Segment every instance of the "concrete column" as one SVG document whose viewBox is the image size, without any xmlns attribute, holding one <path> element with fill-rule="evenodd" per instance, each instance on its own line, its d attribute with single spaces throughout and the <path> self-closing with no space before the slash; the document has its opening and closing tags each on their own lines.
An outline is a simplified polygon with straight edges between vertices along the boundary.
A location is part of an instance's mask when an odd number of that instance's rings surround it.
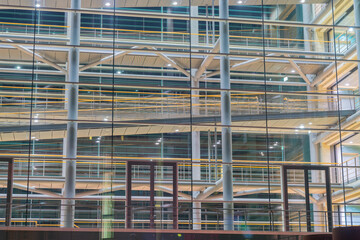
<svg viewBox="0 0 360 240">
<path fill-rule="evenodd" d="M 66 158 L 76 159 L 77 153 L 77 134 L 78 104 L 78 87 L 77 83 L 79 82 L 79 50 L 76 46 L 80 46 L 80 21 L 81 15 L 80 13 L 70 12 L 68 15 L 69 28 L 68 33 L 70 41 L 70 45 L 74 46 L 69 50 L 68 57 L 68 71 L 66 89 L 67 100 L 68 102 L 67 107 L 68 113 L 67 134 L 65 142 L 65 152 Z M 61 227 L 72 228 L 74 225 L 75 201 L 70 198 L 75 198 L 76 172 L 76 160 L 67 160 L 65 164 L 65 183 L 63 191 L 63 197 L 68 199 L 62 200 L 61 215 Z M 71 9 L 81 9 L 81 0 L 71 0 Z"/>
<path fill-rule="evenodd" d="M 313 210 L 314 222 L 317 226 L 314 227 L 315 232 L 321 232 L 325 231 L 323 226 L 325 218 L 325 214 L 322 214 L 322 211 L 324 211 L 324 204 L 318 203 L 313 203 Z M 309 138 L 309 162 L 319 162 L 319 144 L 314 144 L 313 141 L 316 136 L 314 133 L 309 133 L 308 140 Z M 310 28 L 304 27 L 304 51 L 311 51 L 312 48 L 310 40 L 312 39 L 311 32 Z M 303 4 L 303 19 L 304 23 L 310 23 L 312 19 L 312 4 Z M 311 171 L 312 181 L 314 183 L 324 183 L 325 179 L 323 179 L 321 173 L 318 171 Z M 308 99 L 309 100 L 308 105 L 310 111 L 315 111 L 317 104 L 314 100 L 318 98 L 309 96 Z M 316 91 L 316 88 L 308 86 L 307 89 L 308 92 Z M 322 196 L 314 195 L 314 198 L 319 198 Z M 311 76 L 307 75 L 308 78 L 311 79 Z"/>
<path fill-rule="evenodd" d="M 195 131 L 193 132 L 192 133 L 192 152 L 193 162 L 196 166 L 192 166 L 192 170 L 193 182 L 197 182 L 201 180 L 201 169 L 198 162 L 201 162 L 197 159 L 200 159 L 200 133 L 199 131 Z M 201 203 L 199 202 L 193 202 L 193 213 L 192 211 L 193 217 L 193 229 L 196 230 L 201 230 Z M 198 191 L 194 191 L 193 194 L 194 199 L 196 199 L 196 197 L 199 193 Z"/>
<path fill-rule="evenodd" d="M 322 162 L 331 162 L 332 159 L 334 159 L 333 150 L 331 147 L 331 146 L 325 144 L 319 143 L 318 146 L 318 151 L 319 161 Z M 327 209 L 325 206 L 325 204 L 317 204 L 315 205 L 314 206 L 314 211 L 327 211 Z M 334 176 L 336 176 L 335 171 L 337 170 L 335 169 L 330 169 L 331 173 Z M 334 215 L 334 223 L 335 225 L 338 224 L 336 215 Z M 325 227 L 319 227 L 318 230 L 325 230 Z M 323 183 L 325 180 L 326 179 L 321 179 L 321 176 L 319 176 L 319 180 L 320 178 Z M 324 221 L 324 218 L 321 220 Z M 334 212 L 334 207 L 333 210 Z M 315 221 L 317 220 L 316 218 Z"/>
<path fill-rule="evenodd" d="M 224 211 L 224 230 L 233 230 L 234 226 L 233 221 L 234 217 L 233 204 L 233 188 L 232 159 L 232 144 L 231 121 L 231 95 L 230 91 L 221 91 L 221 124 L 223 125 L 222 130 L 222 151 L 223 173 L 223 195 L 224 205 L 223 203 Z M 220 75 L 221 79 L 220 88 L 223 90 L 231 90 L 230 79 L 230 63 L 229 56 L 221 56 L 220 63 Z M 229 54 L 229 22 L 220 22 L 220 52 L 223 54 Z M 229 19 L 229 11 L 228 0 L 219 0 L 219 11 L 220 19 Z"/>
<path fill-rule="evenodd" d="M 174 32 L 174 26 L 173 19 L 167 19 L 166 22 L 166 29 L 168 33 L 164 35 L 167 39 L 168 40 L 170 39 L 170 35 L 172 39 L 173 35 L 174 34 L 169 34 L 169 32 Z M 167 11 L 168 14 L 172 14 L 172 12 L 171 8 L 168 8 Z"/>
<path fill-rule="evenodd" d="M 200 132 L 201 131 L 194 131 L 191 133 L 192 141 L 192 152 L 193 164 L 196 165 L 192 167 L 192 175 L 193 181 L 200 181 L 201 179 L 201 168 L 197 162 L 200 162 L 201 155 Z M 201 228 L 201 203 L 199 202 L 193 202 L 193 229 L 196 230 L 200 230 Z M 192 104 L 196 104 L 198 106 L 193 107 L 192 116 L 193 117 L 199 116 L 199 106 L 198 108 L 199 100 L 199 91 L 194 90 L 196 91 L 192 91 L 192 95 L 194 96 L 192 99 Z M 194 88 L 198 88 L 199 86 L 199 81 L 193 79 L 192 83 L 192 87 Z M 194 191 L 193 194 L 194 199 L 196 199 L 196 197 L 199 193 L 198 191 Z M 197 71 L 191 71 L 195 73 Z"/>
<path fill-rule="evenodd" d="M 303 18 L 303 22 L 306 23 L 311 23 L 312 17 L 312 5 L 310 4 L 303 4 L 302 6 Z M 312 38 L 311 33 L 312 29 L 307 27 L 304 27 L 303 35 L 304 37 L 305 42 L 304 43 L 304 47 L 305 51 L 311 51 L 312 47 L 311 45 L 312 45 L 310 41 L 305 41 L 307 40 L 311 40 Z"/>
<path fill-rule="evenodd" d="M 354 0 L 354 5 L 355 21 L 355 25 L 356 27 L 360 27 L 360 0 Z M 357 48 L 357 60 L 360 60 L 360 29 L 355 29 L 356 38 Z M 360 72 L 359 70 L 360 68 L 360 62 L 358 65 L 358 72 Z M 359 75 L 359 90 L 360 88 L 360 73 Z"/>
<path fill-rule="evenodd" d="M 312 29 L 307 27 L 304 27 L 303 31 L 304 43 L 304 50 L 307 51 L 311 51 L 312 49 L 312 44 L 313 43 L 308 40 L 312 40 L 312 35 L 311 33 Z M 310 4 L 303 4 L 302 6 L 303 20 L 304 23 L 311 23 L 312 19 L 312 5 Z M 311 101 L 308 102 L 308 106 L 310 111 L 314 111 L 317 107 L 316 101 L 312 101 L 318 97 L 314 97 L 310 96 L 307 98 Z M 316 91 L 316 88 L 314 87 L 307 86 L 307 91 L 310 92 Z M 306 75 L 310 81 L 311 80 L 315 77 L 308 74 Z"/>
<path fill-rule="evenodd" d="M 324 211 L 326 211 L 325 205 L 321 203 L 313 203 L 313 215 L 314 223 L 318 226 L 314 226 L 314 231 L 317 232 L 325 232 L 326 230 L 324 225 L 326 220 L 326 215 Z M 320 152 L 320 144 L 314 144 L 313 141 L 317 135 L 313 134 L 309 134 L 310 146 L 310 158 L 311 162 L 319 162 L 320 160 L 319 156 Z M 322 171 L 317 171 L 313 170 L 312 172 L 311 170 L 311 177 L 312 183 L 316 184 L 320 184 L 325 183 L 325 179 L 324 174 L 326 174 Z M 316 200 L 324 196 L 323 195 L 315 194 L 314 193 L 313 196 Z M 325 190 L 325 185 L 324 188 Z"/>
<path fill-rule="evenodd" d="M 302 5 L 297 4 L 296 7 L 296 11 L 295 9 L 296 15 L 296 21 L 298 22 L 302 22 L 303 20 L 303 9 Z M 304 35 L 304 29 L 300 27 L 299 27 L 297 28 L 296 29 L 296 39 L 303 39 Z M 302 43 L 300 42 L 299 41 L 297 45 L 299 45 Z M 298 46 L 301 47 L 303 46 Z"/>
<path fill-rule="evenodd" d="M 201 167 L 195 162 L 200 162 L 201 155 L 200 132 L 198 131 L 194 131 L 190 134 L 192 134 L 192 156 L 194 164 L 198 166 L 192 166 L 192 171 L 193 181 L 201 181 Z M 193 230 L 201 230 L 201 202 L 193 202 Z M 199 28 L 198 21 L 195 20 L 190 22 L 191 34 L 191 44 L 196 46 L 199 42 Z M 192 106 L 192 117 L 200 116 L 199 101 L 199 90 L 192 90 L 192 104 L 196 106 Z M 190 6 L 190 11 L 191 17 L 198 17 L 198 6 Z M 199 88 L 199 80 L 192 77 L 191 86 L 193 88 Z M 198 69 L 190 69 L 193 77 Z M 199 193 L 196 190 L 193 194 L 194 200 Z"/>
</svg>

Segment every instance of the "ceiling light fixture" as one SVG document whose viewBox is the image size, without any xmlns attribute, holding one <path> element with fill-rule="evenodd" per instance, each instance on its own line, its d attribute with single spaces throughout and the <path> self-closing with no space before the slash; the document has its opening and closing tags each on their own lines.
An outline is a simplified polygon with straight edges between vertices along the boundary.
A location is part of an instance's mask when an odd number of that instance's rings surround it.
<svg viewBox="0 0 360 240">
<path fill-rule="evenodd" d="M 108 7 L 112 4 L 110 2 L 106 2 L 105 5 L 106 6 Z"/>
</svg>

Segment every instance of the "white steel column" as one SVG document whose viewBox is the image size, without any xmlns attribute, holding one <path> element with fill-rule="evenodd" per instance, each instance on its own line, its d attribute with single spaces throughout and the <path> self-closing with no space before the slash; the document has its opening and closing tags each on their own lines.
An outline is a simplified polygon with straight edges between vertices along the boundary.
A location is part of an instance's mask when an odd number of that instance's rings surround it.
<svg viewBox="0 0 360 240">
<path fill-rule="evenodd" d="M 231 95 L 230 91 L 221 91 L 221 114 L 222 134 L 222 145 L 223 179 L 224 221 L 224 230 L 233 230 L 234 228 L 233 221 L 234 217 L 233 202 L 233 188 L 232 159 L 232 144 L 231 121 Z M 223 90 L 231 90 L 230 79 L 230 61 L 229 56 L 221 56 L 220 63 L 220 77 L 221 75 L 220 88 Z M 229 23 L 223 20 L 220 24 L 220 53 L 225 54 L 229 54 Z M 229 19 L 229 9 L 228 0 L 219 0 L 219 13 L 220 19 Z"/>
<path fill-rule="evenodd" d="M 201 171 L 200 164 L 197 164 L 197 162 L 200 162 L 201 154 L 200 135 L 200 131 L 194 131 L 191 133 L 192 139 L 192 156 L 194 164 L 192 171 L 193 181 L 201 181 Z M 201 202 L 193 202 L 193 230 L 201 230 Z M 192 90 L 192 117 L 200 116 L 199 103 L 199 90 Z M 190 23 L 191 33 L 191 44 L 198 45 L 199 39 L 198 33 L 199 31 L 198 21 L 193 19 Z M 190 6 L 190 11 L 191 17 L 198 17 L 198 6 Z M 199 79 L 192 77 L 191 86 L 193 88 L 199 88 Z M 193 69 L 193 66 L 189 66 L 191 67 L 191 75 L 193 76 L 197 73 L 197 69 Z M 193 194 L 194 200 L 199 193 L 197 190 Z"/>
<path fill-rule="evenodd" d="M 324 209 L 324 205 L 321 203 L 313 202 L 313 214 L 315 226 L 314 227 L 315 232 L 323 232 L 324 230 L 323 223 L 324 225 L 324 219 L 326 219 L 324 212 L 323 214 Z M 310 131 L 309 134 L 309 142 L 310 150 L 309 148 L 310 156 L 310 161 L 315 163 L 319 162 L 319 144 L 314 143 L 316 135 Z M 303 4 L 303 23 L 311 23 L 313 17 L 312 15 L 313 9 L 311 4 Z M 313 30 L 310 28 L 304 27 L 304 51 L 311 51 L 312 48 L 310 40 L 312 40 L 311 31 Z M 314 183 L 324 183 L 325 179 L 322 178 L 320 171 L 311 171 L 312 181 Z M 315 101 L 317 97 L 308 96 L 308 110 L 314 112 L 317 107 L 317 102 Z M 307 91 L 312 92 L 316 91 L 316 87 L 307 86 Z M 321 196 L 314 195 L 315 198 L 320 198 Z M 306 76 L 309 78 L 311 76 Z"/>
<path fill-rule="evenodd" d="M 75 159 L 77 155 L 77 131 L 78 123 L 77 125 L 78 113 L 78 87 L 77 83 L 79 82 L 79 50 L 76 46 L 80 46 L 80 25 L 81 13 L 69 12 L 68 15 L 70 45 L 73 46 L 69 51 L 68 56 L 68 71 L 67 80 L 68 84 L 66 86 L 67 90 L 67 107 L 68 113 L 67 134 L 65 142 L 66 158 Z M 63 193 L 63 197 L 67 199 L 62 201 L 61 216 L 61 227 L 73 228 L 74 224 L 75 206 L 75 200 L 71 199 L 75 197 L 76 173 L 76 160 L 67 160 L 65 164 L 65 183 Z M 81 8 L 81 0 L 71 0 L 71 9 L 75 10 Z"/>
<path fill-rule="evenodd" d="M 312 5 L 310 4 L 304 4 L 302 5 L 303 11 L 302 9 L 303 15 L 303 22 L 306 23 L 311 23 L 312 17 Z M 307 40 L 313 39 L 312 38 L 311 34 L 312 28 L 306 27 L 304 27 L 304 28 L 304 47 L 305 51 L 311 51 L 312 48 L 311 43 L 311 42 Z"/>
</svg>

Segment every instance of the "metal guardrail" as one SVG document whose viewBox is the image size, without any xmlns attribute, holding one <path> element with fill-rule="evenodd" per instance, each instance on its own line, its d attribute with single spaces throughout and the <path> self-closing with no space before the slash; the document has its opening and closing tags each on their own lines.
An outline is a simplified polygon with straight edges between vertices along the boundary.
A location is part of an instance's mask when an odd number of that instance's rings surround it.
<svg viewBox="0 0 360 240">
<path fill-rule="evenodd" d="M 270 35 L 264 37 L 260 34 L 259 36 L 247 35 L 244 33 L 241 35 L 236 31 L 230 31 L 230 43 L 234 46 L 259 47 L 264 47 L 274 49 L 284 49 L 303 50 L 305 47 L 305 43 L 309 43 L 314 52 L 318 51 L 321 52 L 326 51 L 333 52 L 335 48 L 337 53 L 344 53 L 355 44 L 355 36 L 353 32 L 346 31 L 337 36 L 334 48 L 334 42 L 330 41 L 307 40 L 286 38 L 275 38 Z M 147 40 L 161 42 L 175 42 L 188 44 L 190 40 L 190 33 L 182 32 L 150 31 L 126 29 L 115 29 L 115 38 L 118 40 Z M 0 24 L 0 30 L 2 34 L 11 34 L 34 35 L 34 29 L 33 24 L 20 23 L 14 24 L 10 22 L 8 23 L 4 22 Z M 86 42 L 86 38 L 99 39 L 112 39 L 114 35 L 112 28 L 81 27 L 81 35 Z M 38 24 L 35 33 L 39 36 L 49 36 L 66 37 L 67 31 L 67 26 L 54 25 Z M 198 33 L 199 42 L 204 44 L 208 42 L 206 34 Z M 217 32 L 215 36 L 219 36 Z"/>
<path fill-rule="evenodd" d="M 123 205 L 117 205 L 110 209 L 104 209 L 104 205 L 98 204 L 89 205 L 85 202 L 79 202 L 74 206 L 76 216 L 74 222 L 74 227 L 79 228 L 102 228 L 105 223 L 109 225 L 114 229 L 126 229 L 126 212 L 128 207 Z M 234 231 L 284 231 L 285 228 L 283 219 L 285 211 L 276 209 L 240 208 L 233 208 L 234 216 Z M 60 220 L 61 210 L 61 204 L 13 204 L 13 216 L 11 222 L 12 227 L 28 226 L 29 227 L 62 227 L 64 223 Z M 184 205 L 178 208 L 179 215 L 178 224 L 178 229 L 217 230 L 223 230 L 223 208 L 219 207 L 204 207 L 200 209 L 193 208 L 189 208 Z M 172 207 L 156 207 L 152 208 L 145 206 L 132 206 L 133 211 L 132 228 L 139 229 L 173 229 Z M 328 211 L 311 211 L 311 226 L 307 229 L 306 218 L 306 212 L 303 210 L 290 210 L 286 212 L 290 217 L 288 232 L 309 232 L 324 232 L 329 231 L 327 220 Z M 333 212 L 334 227 L 345 226 L 353 226 L 360 225 L 360 212 L 351 212 Z M 194 221 L 193 214 L 194 210 L 200 210 L 201 218 Z M 155 224 L 151 227 L 150 222 L 150 212 L 154 212 L 154 220 Z M 26 205 L 28 213 L 27 218 L 24 213 L 26 212 Z M 0 217 L 0 226 L 4 219 Z"/>
</svg>

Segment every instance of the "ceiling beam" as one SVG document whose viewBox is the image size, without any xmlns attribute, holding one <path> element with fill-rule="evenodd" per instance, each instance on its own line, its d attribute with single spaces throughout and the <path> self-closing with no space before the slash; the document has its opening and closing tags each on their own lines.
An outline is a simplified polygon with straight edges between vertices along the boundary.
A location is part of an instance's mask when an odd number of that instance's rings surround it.
<svg viewBox="0 0 360 240">
<path fill-rule="evenodd" d="M 230 67 L 230 71 L 238 69 L 240 67 L 245 66 L 251 64 L 252 64 L 263 61 L 264 59 L 264 57 L 258 57 L 260 58 L 256 58 L 245 61 L 240 63 L 234 64 L 234 65 Z M 206 77 L 211 77 L 217 75 L 221 74 L 220 73 L 220 71 L 215 71 L 211 73 L 206 75 Z M 270 54 L 265 57 L 268 57 L 273 56 L 276 54 Z"/>
<path fill-rule="evenodd" d="M 117 185 L 119 186 L 105 188 L 84 192 L 79 193 L 75 195 L 75 198 L 88 196 L 98 194 L 105 193 L 113 191 L 122 190 L 124 190 L 126 186 L 124 185 Z"/>
<path fill-rule="evenodd" d="M 104 63 L 112 59 L 116 59 L 126 55 L 129 52 L 127 51 L 122 51 L 120 52 L 114 54 L 114 55 L 112 54 L 102 58 L 102 59 L 99 60 L 91 63 L 87 65 L 80 67 L 79 72 L 84 71 L 88 69 Z"/>
<path fill-rule="evenodd" d="M 194 77 L 195 79 L 199 79 L 205 71 L 215 57 L 215 55 L 207 55 L 206 57 L 201 64 L 196 73 Z M 212 48 L 211 53 L 218 53 L 220 50 L 220 37 L 216 42 L 213 49 Z"/>
<path fill-rule="evenodd" d="M 27 48 L 20 45 L 12 45 L 16 48 L 22 52 L 30 56 L 35 58 L 37 60 L 43 62 L 47 64 L 64 73 L 65 74 L 67 74 L 67 71 L 63 68 L 55 63 L 47 59 L 39 54 L 32 51 Z M 5 39 L 7 40 L 2 40 L 4 41 L 13 43 L 13 41 L 9 39 Z"/>
<path fill-rule="evenodd" d="M 258 189 L 254 189 L 241 191 L 234 193 L 234 197 L 248 195 L 260 193 L 267 193 L 269 192 L 269 188 L 256 188 Z M 280 188 L 276 187 L 278 188 L 270 188 L 270 192 L 273 191 L 279 190 Z"/>
<path fill-rule="evenodd" d="M 301 69 L 294 60 L 289 59 L 289 62 L 291 65 L 303 79 L 310 87 L 311 83 L 311 82 L 307 76 L 303 73 Z"/>
<path fill-rule="evenodd" d="M 112 59 L 115 60 L 123 56 L 124 56 L 130 52 L 125 50 L 124 51 L 118 52 L 114 54 L 109 55 L 99 60 L 86 65 L 82 67 L 80 67 L 79 72 L 84 71 L 88 69 L 104 63 Z M 130 49 L 137 49 L 138 47 L 139 46 L 135 46 Z"/>
<path fill-rule="evenodd" d="M 202 192 L 198 194 L 195 198 L 197 200 L 203 200 L 205 199 L 215 192 L 216 192 L 221 188 L 223 187 L 223 178 L 222 178 L 216 182 L 215 185 L 207 188 Z"/>
<path fill-rule="evenodd" d="M 288 188 L 300 195 L 306 198 L 305 192 L 297 188 Z M 310 201 L 313 203 L 318 203 L 318 202 L 314 197 L 310 196 L 309 197 Z"/>
<path fill-rule="evenodd" d="M 190 73 L 180 66 L 173 60 L 168 57 L 164 54 L 160 52 L 156 52 L 154 53 L 158 56 L 164 61 L 169 64 L 173 67 L 177 69 L 181 72 L 188 77 L 192 76 L 191 75 Z M 157 49 L 153 47 L 148 49 L 153 50 L 157 51 Z"/>
<path fill-rule="evenodd" d="M 35 192 L 41 194 L 42 194 L 53 197 L 62 198 L 62 195 L 49 191 L 35 188 L 36 187 L 26 186 L 20 184 L 14 183 L 13 186 L 15 188 L 31 192 Z"/>
</svg>

